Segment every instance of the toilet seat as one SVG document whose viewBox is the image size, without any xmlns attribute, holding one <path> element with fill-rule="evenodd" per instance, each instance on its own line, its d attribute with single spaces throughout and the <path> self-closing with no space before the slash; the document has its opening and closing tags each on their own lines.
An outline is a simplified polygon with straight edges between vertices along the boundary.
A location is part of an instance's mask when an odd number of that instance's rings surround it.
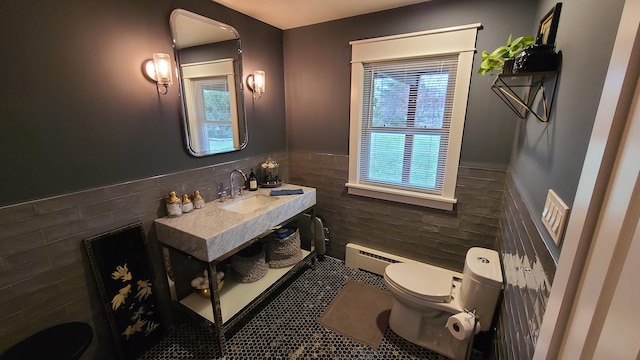
<svg viewBox="0 0 640 360">
<path fill-rule="evenodd" d="M 411 295 L 426 301 L 435 302 L 450 302 L 453 285 L 453 277 L 450 273 L 412 263 L 397 263 L 386 266 L 385 270 L 385 278 L 399 289 Z"/>
</svg>

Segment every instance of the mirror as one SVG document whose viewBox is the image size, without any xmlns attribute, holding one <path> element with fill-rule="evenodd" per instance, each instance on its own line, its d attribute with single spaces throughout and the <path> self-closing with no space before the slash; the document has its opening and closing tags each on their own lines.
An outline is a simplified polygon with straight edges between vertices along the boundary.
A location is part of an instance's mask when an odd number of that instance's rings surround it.
<svg viewBox="0 0 640 360">
<path fill-rule="evenodd" d="M 170 25 L 174 43 L 174 50 L 182 103 L 185 140 L 188 151 L 193 155 L 198 157 L 239 150 L 245 147 L 247 142 L 247 133 L 242 80 L 241 46 L 239 33 L 231 26 L 182 9 L 175 9 L 170 15 Z"/>
</svg>

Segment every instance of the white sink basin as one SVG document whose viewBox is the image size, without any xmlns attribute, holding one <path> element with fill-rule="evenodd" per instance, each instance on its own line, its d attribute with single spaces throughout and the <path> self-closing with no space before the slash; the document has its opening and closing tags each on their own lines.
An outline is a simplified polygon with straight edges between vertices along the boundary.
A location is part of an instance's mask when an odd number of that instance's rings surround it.
<svg viewBox="0 0 640 360">
<path fill-rule="evenodd" d="M 259 209 L 277 200 L 277 197 L 269 196 L 258 194 L 252 196 L 234 201 L 226 205 L 222 205 L 221 208 L 225 210 L 235 212 L 241 214 L 246 214 Z"/>
</svg>

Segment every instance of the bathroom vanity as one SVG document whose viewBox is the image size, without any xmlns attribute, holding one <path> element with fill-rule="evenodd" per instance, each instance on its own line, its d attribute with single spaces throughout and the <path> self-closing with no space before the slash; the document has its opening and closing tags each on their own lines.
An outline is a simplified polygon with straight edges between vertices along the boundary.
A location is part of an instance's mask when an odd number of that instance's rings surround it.
<svg viewBox="0 0 640 360">
<path fill-rule="evenodd" d="M 225 356 L 225 335 L 265 298 L 276 291 L 283 283 L 305 265 L 315 263 L 314 241 L 302 242 L 302 259 L 293 265 L 281 268 L 270 268 L 265 276 L 255 282 L 245 283 L 239 282 L 232 276 L 226 276 L 220 290 L 217 272 L 224 271 L 229 259 L 240 251 L 254 244 L 278 228 L 304 216 L 314 216 L 313 209 L 316 202 L 316 189 L 290 184 L 285 184 L 277 190 L 303 189 L 303 194 L 270 196 L 271 189 L 263 188 L 223 202 L 218 200 L 206 203 L 205 207 L 175 218 L 167 217 L 156 219 L 155 224 L 159 240 L 163 245 L 168 278 L 172 298 L 175 304 L 208 323 L 217 332 L 221 353 Z M 190 280 L 198 272 L 206 269 L 209 274 L 209 292 L 205 295 L 197 292 L 191 287 Z M 309 231 L 313 234 L 313 226 Z"/>
</svg>

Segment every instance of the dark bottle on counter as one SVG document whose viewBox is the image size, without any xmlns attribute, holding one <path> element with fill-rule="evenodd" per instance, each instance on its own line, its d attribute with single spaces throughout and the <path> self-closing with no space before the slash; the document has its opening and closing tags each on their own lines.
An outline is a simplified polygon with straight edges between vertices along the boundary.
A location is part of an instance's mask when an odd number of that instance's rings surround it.
<svg viewBox="0 0 640 360">
<path fill-rule="evenodd" d="M 249 175 L 249 189 L 250 191 L 254 191 L 258 190 L 258 184 L 256 175 L 253 170 L 252 168 L 251 171 Z"/>
</svg>

